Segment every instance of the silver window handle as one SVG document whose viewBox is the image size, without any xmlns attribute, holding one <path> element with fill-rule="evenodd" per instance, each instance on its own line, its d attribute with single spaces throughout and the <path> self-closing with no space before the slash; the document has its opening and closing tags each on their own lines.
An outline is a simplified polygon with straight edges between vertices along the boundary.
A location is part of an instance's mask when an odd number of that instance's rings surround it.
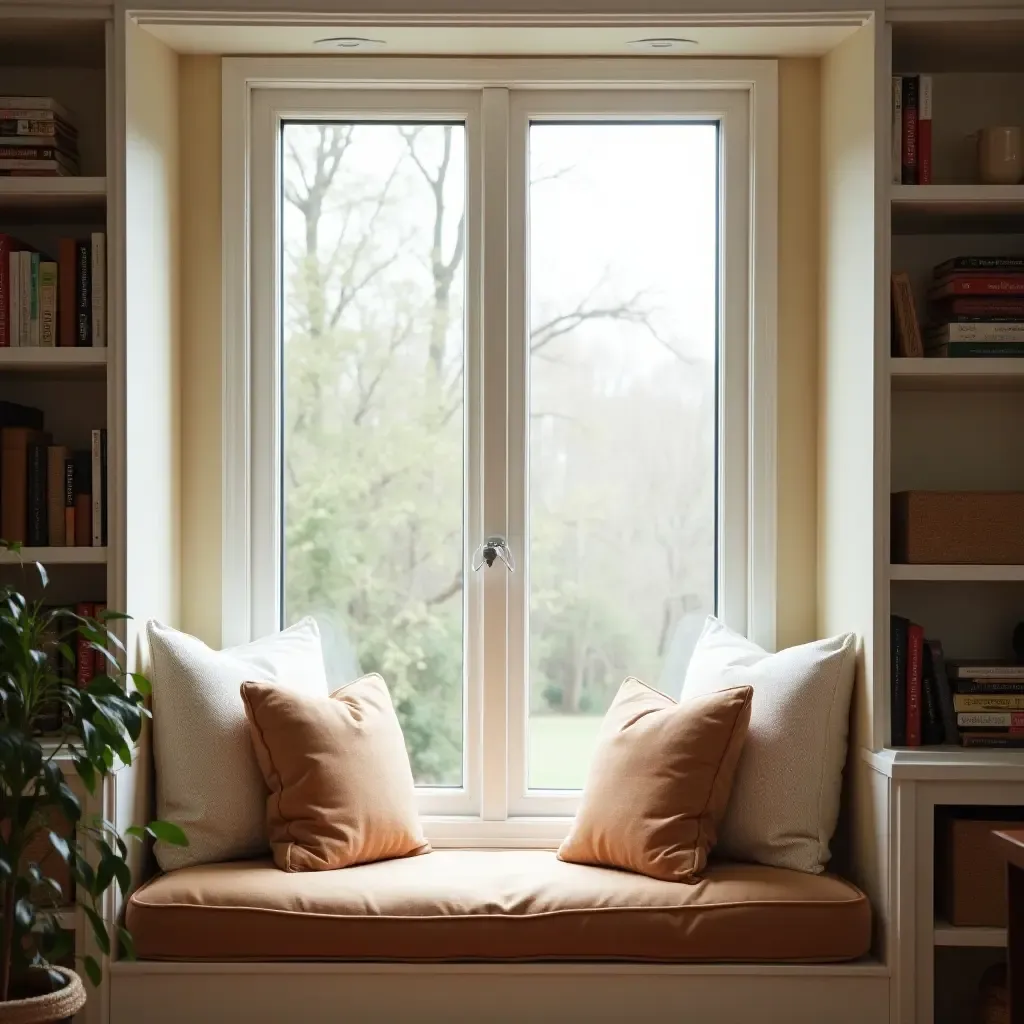
<svg viewBox="0 0 1024 1024">
<path fill-rule="evenodd" d="M 474 552 L 472 563 L 472 570 L 478 571 L 485 565 L 490 568 L 498 558 L 504 563 L 510 573 L 515 572 L 515 563 L 504 537 L 498 536 L 489 536 Z"/>
</svg>

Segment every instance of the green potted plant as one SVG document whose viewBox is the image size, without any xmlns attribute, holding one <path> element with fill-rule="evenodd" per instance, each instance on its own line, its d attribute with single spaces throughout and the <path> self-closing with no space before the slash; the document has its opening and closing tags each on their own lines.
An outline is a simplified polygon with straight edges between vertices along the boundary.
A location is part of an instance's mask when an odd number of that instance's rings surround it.
<svg viewBox="0 0 1024 1024">
<path fill-rule="evenodd" d="M 58 908 L 71 899 L 57 873 L 71 880 L 100 954 L 109 954 L 116 939 L 126 957 L 134 955 L 129 933 L 103 916 L 103 896 L 115 884 L 127 895 L 132 882 L 127 843 L 150 836 L 175 844 L 185 845 L 185 837 L 177 826 L 157 821 L 119 833 L 111 822 L 87 815 L 60 767 L 70 759 L 82 784 L 90 793 L 118 764 L 130 764 L 148 710 L 144 703 L 150 687 L 143 675 L 125 672 L 124 646 L 108 624 L 128 616 L 108 611 L 96 619 L 46 605 L 41 597 L 31 600 L 11 584 L 0 585 L 0 884 L 3 891 L 0 937 L 0 1023 L 36 1024 L 65 1020 L 82 1007 L 87 997 L 80 977 L 65 965 L 74 950 L 74 934 L 62 927 Z M 106 669 L 80 689 L 74 682 L 75 648 L 81 642 Z M 101 966 L 96 956 L 78 956 L 93 985 L 101 981 Z M 41 594 L 45 594 L 49 578 L 37 562 Z M 20 546 L 0 540 L 0 548 L 18 551 Z M 63 818 L 69 828 L 54 827 Z"/>
</svg>

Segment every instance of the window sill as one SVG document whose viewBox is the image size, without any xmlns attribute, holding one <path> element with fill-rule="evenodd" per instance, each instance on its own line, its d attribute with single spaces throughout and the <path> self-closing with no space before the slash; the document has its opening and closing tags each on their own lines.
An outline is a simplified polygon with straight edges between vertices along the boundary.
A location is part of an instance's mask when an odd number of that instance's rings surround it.
<svg viewBox="0 0 1024 1024">
<path fill-rule="evenodd" d="M 565 837 L 572 822 L 572 817 L 520 817 L 499 821 L 486 821 L 477 817 L 425 816 L 421 819 L 427 839 L 436 848 L 499 849 L 556 849 Z"/>
</svg>

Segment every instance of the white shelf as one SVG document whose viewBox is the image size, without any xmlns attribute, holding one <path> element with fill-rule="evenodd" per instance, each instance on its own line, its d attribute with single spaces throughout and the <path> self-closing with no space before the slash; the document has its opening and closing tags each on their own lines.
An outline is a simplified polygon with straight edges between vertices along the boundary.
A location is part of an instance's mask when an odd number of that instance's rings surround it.
<svg viewBox="0 0 1024 1024">
<path fill-rule="evenodd" d="M 1024 231 L 1024 185 L 891 185 L 891 207 L 893 232 L 898 234 L 966 231 L 1004 233 Z"/>
<path fill-rule="evenodd" d="M 977 582 L 1024 582 L 1024 565 L 981 565 L 935 564 L 924 565 L 912 564 L 890 564 L 889 571 L 890 580 L 895 581 Z"/>
<path fill-rule="evenodd" d="M 0 374 L 8 373 L 29 374 L 55 379 L 66 378 L 79 379 L 83 377 L 95 378 L 104 376 L 108 357 L 106 347 L 67 347 L 50 348 L 32 347 L 0 348 Z"/>
<path fill-rule="evenodd" d="M 68 207 L 79 208 L 106 202 L 107 182 L 105 177 L 79 177 L 0 177 L 0 210 L 11 207 L 46 208 Z"/>
<path fill-rule="evenodd" d="M 936 920 L 934 927 L 934 942 L 935 946 L 960 947 L 978 947 L 1005 948 L 1007 943 L 1007 932 L 1005 928 L 989 927 L 960 927 L 951 925 L 944 921 Z"/>
<path fill-rule="evenodd" d="M 939 782 L 1001 782 L 1024 783 L 1024 749 L 1003 749 L 965 748 L 956 743 L 917 747 L 888 747 L 875 751 L 862 748 L 861 755 L 877 772 L 894 779 Z"/>
<path fill-rule="evenodd" d="M 108 552 L 107 547 L 82 546 L 68 546 L 66 547 L 23 547 L 19 553 L 0 549 L 0 565 L 39 562 L 46 566 L 58 564 L 103 564 L 107 562 Z"/>
<path fill-rule="evenodd" d="M 893 390 L 960 391 L 999 390 L 1024 390 L 1024 358 L 953 358 L 892 358 L 889 364 Z"/>
<path fill-rule="evenodd" d="M 75 906 L 67 906 L 56 909 L 55 914 L 60 925 L 64 930 L 71 931 L 76 931 L 78 916 Z M 36 927 L 37 929 L 41 926 L 37 923 Z"/>
</svg>

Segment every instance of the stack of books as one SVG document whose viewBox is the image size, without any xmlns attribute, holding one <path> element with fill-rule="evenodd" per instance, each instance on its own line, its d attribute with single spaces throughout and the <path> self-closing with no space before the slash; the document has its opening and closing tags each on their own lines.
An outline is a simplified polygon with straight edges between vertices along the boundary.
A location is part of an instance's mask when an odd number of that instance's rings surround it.
<svg viewBox="0 0 1024 1024">
<path fill-rule="evenodd" d="M 67 110 L 53 97 L 31 96 L 0 96 L 0 176 L 74 176 L 79 174 L 78 135 Z"/>
<path fill-rule="evenodd" d="M 999 358 L 1024 356 L 1024 256 L 991 257 L 983 256 L 960 256 L 946 261 L 935 268 L 928 296 L 931 308 L 931 325 L 925 334 L 925 355 L 940 357 Z"/>
<path fill-rule="evenodd" d="M 74 451 L 65 445 L 53 444 L 51 436 L 44 428 L 44 415 L 39 409 L 0 400 L 0 537 L 28 546 L 105 546 L 107 542 L 107 431 L 101 427 L 90 432 L 90 450 Z"/>
<path fill-rule="evenodd" d="M 890 699 L 891 741 L 893 746 L 917 746 L 938 744 L 956 741 L 957 733 L 953 698 L 942 648 L 940 641 L 925 639 L 923 627 L 895 614 L 891 619 Z"/>
<path fill-rule="evenodd" d="M 891 153 L 892 184 L 924 185 L 932 183 L 932 77 L 925 75 L 894 76 L 892 80 L 892 104 Z"/>
<path fill-rule="evenodd" d="M 104 346 L 106 342 L 106 248 L 104 232 L 94 232 L 87 238 L 63 238 L 58 241 L 56 259 L 39 252 L 12 235 L 0 234 L 0 347 Z"/>
<path fill-rule="evenodd" d="M 953 698 L 960 743 L 965 747 L 1000 748 L 1024 748 L 1024 665 L 993 661 L 950 662 L 948 666 L 949 675 L 955 691 Z"/>
</svg>

